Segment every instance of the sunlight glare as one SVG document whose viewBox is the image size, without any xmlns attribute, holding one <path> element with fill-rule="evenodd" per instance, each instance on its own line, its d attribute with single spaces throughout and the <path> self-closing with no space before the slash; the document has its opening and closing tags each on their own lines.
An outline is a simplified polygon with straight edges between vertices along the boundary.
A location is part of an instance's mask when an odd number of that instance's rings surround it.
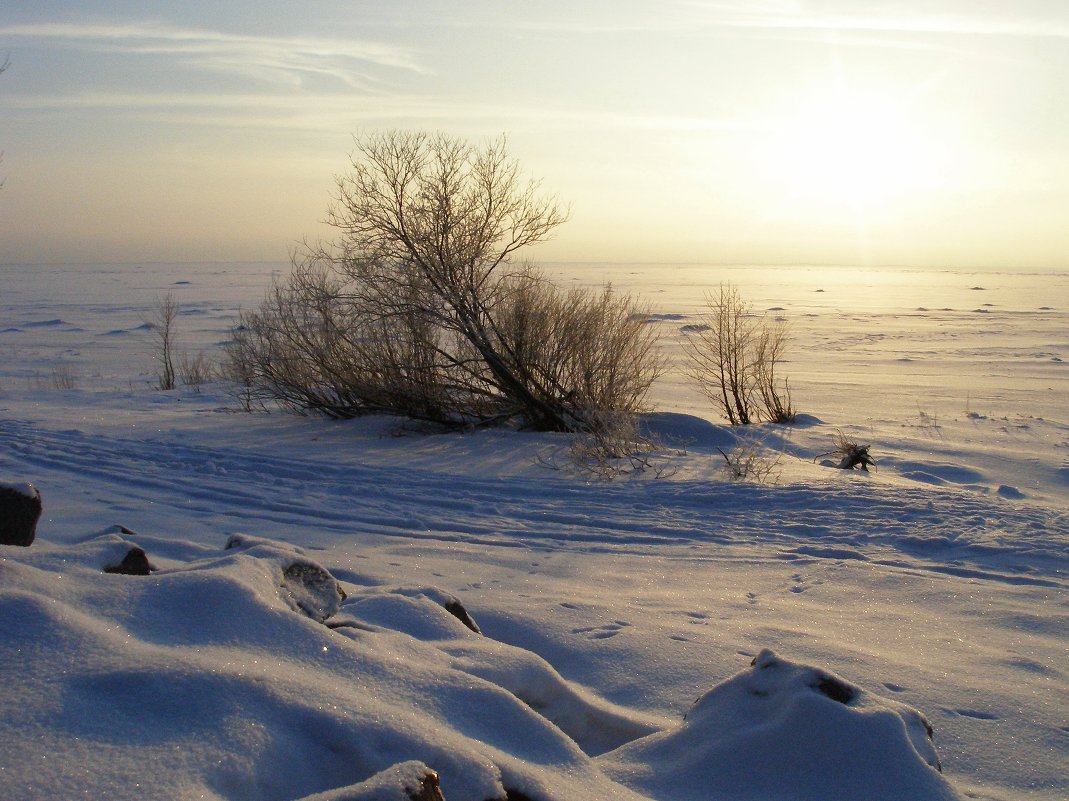
<svg viewBox="0 0 1069 801">
<path fill-rule="evenodd" d="M 810 204 L 825 211 L 862 210 L 891 210 L 908 205 L 910 195 L 938 183 L 943 166 L 937 154 L 934 132 L 929 125 L 927 130 L 905 105 L 883 97 L 838 94 L 813 98 L 802 109 L 779 124 L 765 144 L 761 159 L 766 179 L 780 186 L 788 201 Z"/>
</svg>

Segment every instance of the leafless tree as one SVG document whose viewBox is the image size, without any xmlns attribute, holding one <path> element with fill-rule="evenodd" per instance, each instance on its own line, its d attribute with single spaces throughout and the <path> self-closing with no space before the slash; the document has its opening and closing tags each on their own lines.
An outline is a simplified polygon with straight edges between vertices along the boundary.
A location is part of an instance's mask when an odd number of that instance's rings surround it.
<svg viewBox="0 0 1069 801">
<path fill-rule="evenodd" d="M 167 391 L 175 389 L 177 375 L 174 361 L 176 333 L 175 322 L 179 312 L 179 305 L 170 292 L 161 298 L 157 297 L 153 311 L 146 321 L 151 327 L 154 339 L 154 356 L 159 364 L 158 389 Z"/>
<path fill-rule="evenodd" d="M 752 305 L 744 300 L 736 286 L 722 283 L 716 292 L 707 296 L 707 312 L 703 315 L 704 325 L 693 328 L 680 343 L 688 361 L 684 368 L 700 389 L 721 411 L 732 425 L 747 425 L 763 417 L 774 422 L 792 422 L 795 418 L 788 382 L 780 379 L 777 367 L 781 363 L 788 339 L 786 326 L 779 322 L 769 321 L 753 313 Z"/>
<path fill-rule="evenodd" d="M 440 134 L 388 132 L 358 140 L 350 172 L 337 180 L 337 196 L 327 219 L 340 236 L 332 243 L 307 246 L 295 256 L 292 276 L 275 287 L 259 311 L 242 317 L 230 355 L 266 396 L 296 410 L 314 410 L 338 417 L 381 411 L 452 425 L 482 425 L 513 418 L 536 430 L 590 430 L 601 420 L 590 409 L 635 411 L 661 368 L 651 327 L 645 325 L 640 304 L 607 288 L 600 292 L 564 292 L 528 267 L 512 265 L 515 252 L 547 238 L 567 215 L 555 199 L 542 196 L 536 183 L 525 181 L 501 139 L 481 149 Z"/>
<path fill-rule="evenodd" d="M 754 345 L 752 364 L 753 378 L 760 399 L 762 412 L 766 420 L 776 423 L 791 423 L 795 421 L 797 413 L 793 406 L 789 382 L 785 377 L 781 378 L 777 369 L 782 362 L 789 339 L 787 325 L 780 321 L 767 322 L 762 320 L 758 325 Z"/>
<path fill-rule="evenodd" d="M 756 327 L 751 315 L 751 308 L 742 298 L 737 288 L 729 284 L 721 284 L 717 292 L 708 294 L 705 324 L 682 339 L 682 347 L 689 360 L 686 369 L 705 395 L 719 407 L 732 425 L 750 424 L 755 416 L 754 391 L 750 358 L 756 335 Z"/>
</svg>

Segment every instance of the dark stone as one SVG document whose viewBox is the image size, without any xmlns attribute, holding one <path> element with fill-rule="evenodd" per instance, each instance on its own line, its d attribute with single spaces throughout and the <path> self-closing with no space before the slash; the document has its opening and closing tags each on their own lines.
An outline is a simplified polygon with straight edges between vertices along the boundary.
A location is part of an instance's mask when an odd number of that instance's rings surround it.
<svg viewBox="0 0 1069 801">
<path fill-rule="evenodd" d="M 446 604 L 444 608 L 450 613 L 461 621 L 464 625 L 477 634 L 482 634 L 481 630 L 460 601 L 455 598 Z"/>
<path fill-rule="evenodd" d="M 15 485 L 0 484 L 0 544 L 28 547 L 34 541 L 36 534 L 36 526 L 42 512 L 42 505 L 40 493 L 32 484 Z"/>
<path fill-rule="evenodd" d="M 104 567 L 105 573 L 140 576 L 147 576 L 156 569 L 151 565 L 144 550 L 138 547 L 132 547 L 126 554 L 119 564 Z"/>
</svg>

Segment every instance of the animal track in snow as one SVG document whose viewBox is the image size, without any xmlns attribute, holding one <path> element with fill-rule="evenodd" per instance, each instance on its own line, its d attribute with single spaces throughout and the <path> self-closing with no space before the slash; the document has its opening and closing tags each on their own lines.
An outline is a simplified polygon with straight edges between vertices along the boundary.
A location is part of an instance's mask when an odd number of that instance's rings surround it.
<svg viewBox="0 0 1069 801">
<path fill-rule="evenodd" d="M 625 628 L 631 626 L 630 622 L 621 620 L 617 620 L 612 623 L 596 626 L 573 629 L 572 634 L 584 634 L 590 639 L 606 639 L 617 635 Z"/>
<path fill-rule="evenodd" d="M 978 710 L 966 709 L 954 709 L 944 708 L 945 712 L 953 716 L 966 717 L 984 721 L 995 721 L 999 720 L 998 715 L 988 712 Z"/>
<path fill-rule="evenodd" d="M 799 573 L 792 575 L 791 579 L 795 586 L 789 586 L 789 591 L 793 593 L 801 593 L 806 591 L 812 586 L 818 586 L 824 583 L 824 579 L 814 579 L 802 574 Z"/>
</svg>

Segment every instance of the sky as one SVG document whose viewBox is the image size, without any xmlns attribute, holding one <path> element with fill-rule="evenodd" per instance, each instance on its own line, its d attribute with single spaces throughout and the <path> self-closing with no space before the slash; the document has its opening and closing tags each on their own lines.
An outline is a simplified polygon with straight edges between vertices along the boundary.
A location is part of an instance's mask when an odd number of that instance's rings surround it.
<svg viewBox="0 0 1069 801">
<path fill-rule="evenodd" d="M 1069 269 L 1069 4 L 1061 0 L 826 0 L 511 1 L 437 2 L 433 0 L 139 3 L 7 0 L 0 19 L 0 139 L 0 264 L 166 261 L 284 261 L 300 240 L 332 237 L 324 221 L 337 174 L 345 172 L 355 135 L 389 128 L 443 131 L 479 144 L 504 134 L 525 171 L 570 208 L 569 221 L 531 255 L 549 261 L 836 264 Z"/>
</svg>

